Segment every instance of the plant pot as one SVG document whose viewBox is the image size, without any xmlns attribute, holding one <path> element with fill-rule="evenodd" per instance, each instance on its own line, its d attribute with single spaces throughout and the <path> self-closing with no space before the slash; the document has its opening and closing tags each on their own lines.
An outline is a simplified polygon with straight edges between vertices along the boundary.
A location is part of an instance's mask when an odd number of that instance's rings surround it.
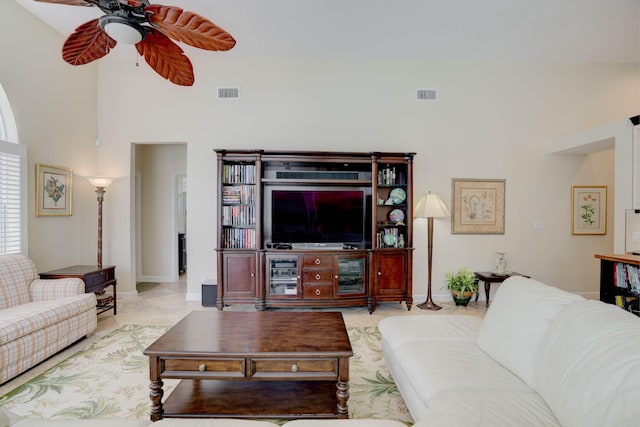
<svg viewBox="0 0 640 427">
<path fill-rule="evenodd" d="M 451 291 L 452 296 L 456 306 L 467 306 L 467 305 L 473 296 L 474 293 L 470 291 L 461 294 L 457 291 Z"/>
</svg>

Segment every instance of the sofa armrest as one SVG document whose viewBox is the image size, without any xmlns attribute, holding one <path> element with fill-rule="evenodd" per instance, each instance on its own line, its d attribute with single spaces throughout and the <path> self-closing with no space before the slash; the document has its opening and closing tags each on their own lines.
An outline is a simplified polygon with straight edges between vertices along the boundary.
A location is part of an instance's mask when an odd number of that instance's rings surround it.
<svg viewBox="0 0 640 427">
<path fill-rule="evenodd" d="M 62 278 L 60 279 L 36 279 L 30 283 L 30 295 L 31 301 L 41 301 L 64 298 L 70 296 L 85 294 L 85 285 L 83 280 L 78 278 Z"/>
</svg>

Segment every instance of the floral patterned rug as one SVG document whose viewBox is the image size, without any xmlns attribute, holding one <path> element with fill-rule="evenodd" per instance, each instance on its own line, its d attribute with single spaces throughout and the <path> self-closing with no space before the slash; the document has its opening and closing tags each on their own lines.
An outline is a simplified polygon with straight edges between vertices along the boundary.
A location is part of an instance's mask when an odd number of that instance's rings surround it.
<svg viewBox="0 0 640 427">
<path fill-rule="evenodd" d="M 78 352 L 56 366 L 13 390 L 0 398 L 0 406 L 19 415 L 55 419 L 114 418 L 148 419 L 150 409 L 148 370 L 148 358 L 142 354 L 143 350 L 169 328 L 157 326 L 125 325 L 96 341 L 84 350 Z M 350 418 L 362 418 L 395 419 L 411 425 L 411 418 L 383 360 L 380 334 L 377 327 L 349 327 L 348 331 L 354 352 L 350 362 L 350 395 L 349 402 Z M 165 398 L 176 387 L 178 380 L 164 380 Z"/>
</svg>

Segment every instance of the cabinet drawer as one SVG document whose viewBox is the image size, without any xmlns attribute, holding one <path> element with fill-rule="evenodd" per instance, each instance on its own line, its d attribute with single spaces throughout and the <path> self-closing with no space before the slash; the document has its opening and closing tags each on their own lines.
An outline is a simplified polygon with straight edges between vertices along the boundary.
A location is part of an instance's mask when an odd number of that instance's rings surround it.
<svg viewBox="0 0 640 427">
<path fill-rule="evenodd" d="M 315 377 L 319 378 L 324 377 L 331 379 L 336 377 L 338 372 L 338 361 L 336 358 L 308 359 L 266 359 L 254 358 L 252 361 L 252 376 L 257 378 L 274 377 Z"/>
<path fill-rule="evenodd" d="M 334 277 L 333 270 L 314 270 L 316 271 L 310 270 L 312 271 L 304 271 L 303 276 L 303 280 L 304 284 L 328 283 L 332 283 Z"/>
<path fill-rule="evenodd" d="M 237 359 L 212 359 L 208 360 L 196 359 L 163 359 L 162 368 L 162 376 L 166 377 L 171 376 L 172 372 L 179 374 L 180 377 L 188 377 L 190 372 L 192 376 L 207 376 L 213 374 L 218 376 L 233 377 L 244 377 L 245 367 L 245 358 L 239 358 Z"/>
<path fill-rule="evenodd" d="M 86 287 L 91 287 L 105 282 L 114 279 L 114 269 L 108 269 L 110 270 L 105 270 L 85 275 L 84 280 Z"/>
<path fill-rule="evenodd" d="M 333 286 L 330 284 L 308 285 L 306 283 L 303 287 L 303 299 L 328 299 L 333 298 Z"/>
<path fill-rule="evenodd" d="M 333 268 L 333 257 L 330 255 L 304 255 L 303 264 L 304 268 Z"/>
</svg>

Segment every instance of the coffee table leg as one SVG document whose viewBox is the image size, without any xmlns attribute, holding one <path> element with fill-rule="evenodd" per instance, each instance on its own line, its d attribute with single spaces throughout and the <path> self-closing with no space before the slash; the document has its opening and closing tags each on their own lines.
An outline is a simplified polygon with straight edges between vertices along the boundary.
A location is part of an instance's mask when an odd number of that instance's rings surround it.
<svg viewBox="0 0 640 427">
<path fill-rule="evenodd" d="M 349 383 L 340 381 L 337 384 L 337 392 L 336 394 L 338 399 L 338 403 L 337 407 L 338 411 L 338 418 L 348 418 L 348 403 L 347 403 L 349 396 Z"/>
<path fill-rule="evenodd" d="M 150 419 L 154 422 L 162 419 L 163 409 L 162 403 L 163 391 L 163 380 L 152 380 L 150 383 L 150 399 L 152 404 L 150 414 Z"/>
</svg>

